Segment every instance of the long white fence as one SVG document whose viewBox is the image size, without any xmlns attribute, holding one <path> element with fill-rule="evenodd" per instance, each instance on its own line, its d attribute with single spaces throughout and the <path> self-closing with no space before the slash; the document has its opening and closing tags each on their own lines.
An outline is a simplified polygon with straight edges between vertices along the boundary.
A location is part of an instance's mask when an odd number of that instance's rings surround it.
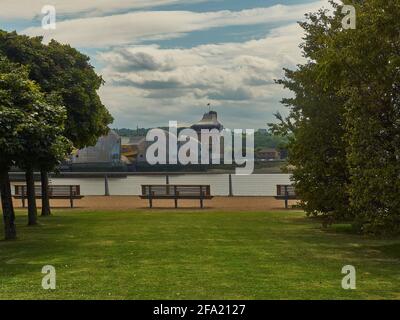
<svg viewBox="0 0 400 320">
<path fill-rule="evenodd" d="M 276 195 L 276 184 L 290 184 L 290 174 L 258 174 L 238 176 L 231 174 L 231 187 L 233 196 L 272 196 Z M 108 178 L 108 187 L 110 195 L 141 195 L 141 185 L 146 184 L 166 184 L 166 175 L 159 175 L 130 175 L 123 177 L 112 177 Z M 230 193 L 230 174 L 183 174 L 181 175 L 170 175 L 168 178 L 170 184 L 206 184 L 211 186 L 211 194 L 215 196 L 228 196 Z M 80 185 L 81 189 L 81 194 L 87 196 L 96 196 L 105 194 L 105 178 L 91 178 L 75 177 L 73 178 L 51 178 L 51 184 L 56 185 Z M 11 183 L 14 184 L 22 184 L 20 183 Z M 15 188 L 12 186 L 13 192 Z"/>
</svg>

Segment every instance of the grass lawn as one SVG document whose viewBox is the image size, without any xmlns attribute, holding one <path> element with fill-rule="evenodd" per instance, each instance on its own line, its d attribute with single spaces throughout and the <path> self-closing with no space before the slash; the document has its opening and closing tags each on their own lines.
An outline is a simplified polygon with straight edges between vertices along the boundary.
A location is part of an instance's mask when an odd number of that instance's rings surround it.
<svg viewBox="0 0 400 320">
<path fill-rule="evenodd" d="M 377 299 L 381 298 L 400 299 L 400 239 L 391 240 L 375 239 L 339 232 L 322 231 L 318 223 L 305 217 L 303 212 L 245 212 L 171 211 L 97 212 L 57 211 L 54 216 L 40 219 L 40 226 L 26 227 L 26 216 L 18 214 L 18 224 L 19 240 L 12 242 L 0 241 L 0 299 L 270 299 Z M 41 270 L 44 265 L 53 265 L 57 272 L 57 289 L 50 292 L 41 288 Z M 357 289 L 352 291 L 341 289 L 342 267 L 347 264 L 354 265 L 357 270 Z M 3 238 L 3 225 L 1 225 L 0 237 Z"/>
</svg>

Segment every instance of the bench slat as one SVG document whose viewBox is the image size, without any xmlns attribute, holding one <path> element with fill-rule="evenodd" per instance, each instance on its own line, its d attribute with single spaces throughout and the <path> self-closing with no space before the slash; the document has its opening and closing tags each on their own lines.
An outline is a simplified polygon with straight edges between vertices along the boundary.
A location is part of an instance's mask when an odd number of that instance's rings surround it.
<svg viewBox="0 0 400 320">
<path fill-rule="evenodd" d="M 210 185 L 142 185 L 142 196 L 150 196 L 150 190 L 153 197 L 162 196 L 177 196 L 177 195 L 181 196 L 186 195 L 201 196 L 202 194 L 208 196 L 210 195 Z"/>
<path fill-rule="evenodd" d="M 280 200 L 284 200 L 285 202 L 285 208 L 288 209 L 288 200 L 298 200 L 297 193 L 296 195 L 295 189 L 293 185 L 277 185 L 277 194 L 275 197 L 275 199 Z"/>
<path fill-rule="evenodd" d="M 48 188 L 48 193 L 49 199 L 69 199 L 71 208 L 73 208 L 74 204 L 74 200 L 84 198 L 84 196 L 80 195 L 80 185 L 50 185 Z M 25 207 L 25 201 L 28 197 L 27 196 L 27 185 L 15 185 L 15 193 L 13 197 L 16 199 L 22 199 L 22 206 Z M 36 199 L 42 199 L 42 194 L 41 185 L 35 185 L 34 191 Z"/>
<path fill-rule="evenodd" d="M 153 199 L 175 199 L 175 207 L 179 206 L 178 205 L 178 199 L 196 199 L 200 200 L 200 205 L 203 209 L 203 200 L 208 199 L 212 199 L 210 188 L 210 185 L 142 185 L 142 194 L 140 197 L 143 199 L 148 199 L 150 208 L 152 208 L 153 202 L 152 204 Z"/>
<path fill-rule="evenodd" d="M 72 194 L 72 196 L 77 198 L 82 197 L 80 194 L 80 186 L 78 185 L 70 185 L 72 186 L 64 185 L 50 185 L 48 189 L 49 191 L 49 197 L 51 198 L 62 197 L 66 197 L 70 198 Z M 27 190 L 26 185 L 16 185 L 15 188 L 15 197 L 21 198 L 22 197 L 27 197 Z M 42 193 L 41 188 L 41 186 L 35 186 L 35 193 L 36 197 L 41 197 Z"/>
<path fill-rule="evenodd" d="M 287 195 L 292 196 L 296 196 L 296 194 L 295 189 L 293 185 L 277 185 L 277 196 L 285 196 Z"/>
</svg>

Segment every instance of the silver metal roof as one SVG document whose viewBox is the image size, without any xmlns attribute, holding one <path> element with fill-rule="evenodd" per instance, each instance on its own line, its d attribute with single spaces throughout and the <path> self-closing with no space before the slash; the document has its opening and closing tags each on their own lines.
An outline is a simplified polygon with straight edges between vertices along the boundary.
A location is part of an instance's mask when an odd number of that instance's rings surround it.
<svg viewBox="0 0 400 320">
<path fill-rule="evenodd" d="M 196 124 L 192 125 L 192 128 L 196 130 L 207 129 L 216 129 L 221 130 L 223 129 L 223 125 L 218 121 L 218 117 L 217 112 L 213 111 L 204 114 L 202 119 L 198 122 Z"/>
</svg>

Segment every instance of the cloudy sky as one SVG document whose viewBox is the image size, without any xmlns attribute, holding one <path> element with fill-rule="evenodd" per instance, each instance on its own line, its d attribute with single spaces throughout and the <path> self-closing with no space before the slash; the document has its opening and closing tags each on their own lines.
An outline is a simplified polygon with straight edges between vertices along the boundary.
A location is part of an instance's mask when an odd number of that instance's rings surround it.
<svg viewBox="0 0 400 320">
<path fill-rule="evenodd" d="M 99 93 L 115 119 L 113 127 L 126 128 L 166 126 L 169 120 L 176 120 L 183 124 L 189 124 L 198 121 L 207 109 L 207 103 L 211 103 L 213 109 L 218 112 L 221 121 L 227 128 L 265 128 L 267 123 L 273 121 L 273 112 L 285 110 L 279 103 L 282 97 L 290 95 L 273 81 L 281 77 L 283 67 L 293 68 L 303 61 L 298 47 L 301 42 L 302 32 L 296 22 L 303 19 L 305 13 L 329 6 L 327 0 L 21 0 L 1 0 L 0 28 L 30 35 L 44 35 L 44 41 L 54 38 L 63 43 L 69 43 L 90 56 L 97 72 L 103 75 L 106 83 Z M 57 30 L 45 30 L 41 27 L 42 7 L 49 4 L 54 5 L 57 11 Z"/>
</svg>

